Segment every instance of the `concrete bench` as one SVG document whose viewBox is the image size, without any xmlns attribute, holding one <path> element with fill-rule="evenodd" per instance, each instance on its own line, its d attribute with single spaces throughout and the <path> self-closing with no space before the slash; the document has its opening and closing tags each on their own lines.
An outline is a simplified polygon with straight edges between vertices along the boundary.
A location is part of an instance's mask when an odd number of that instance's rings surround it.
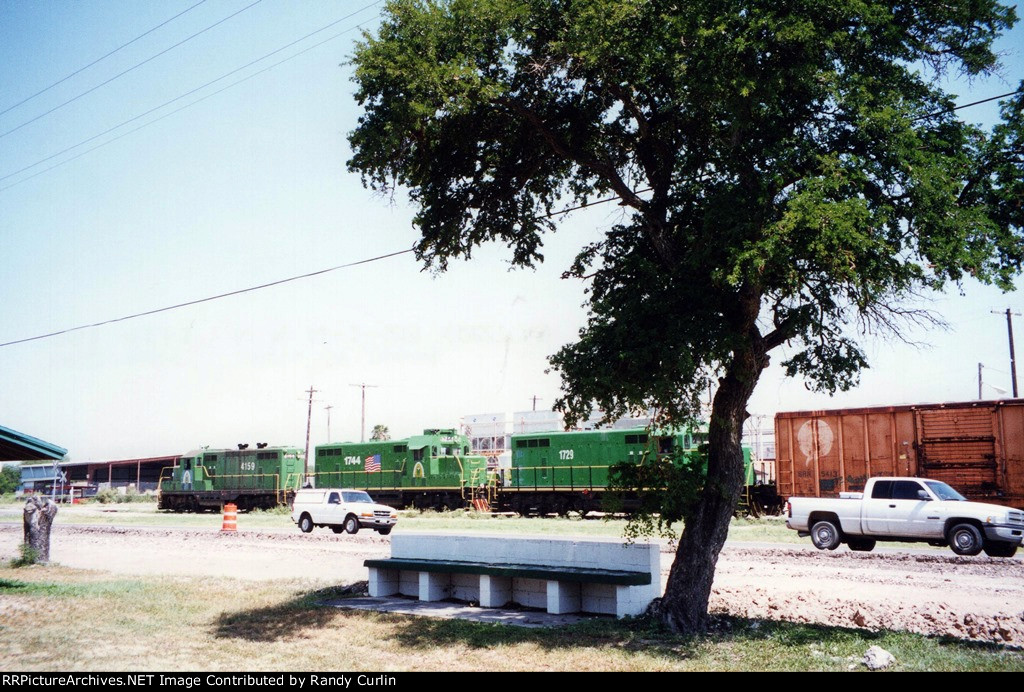
<svg viewBox="0 0 1024 692">
<path fill-rule="evenodd" d="M 363 562 L 369 569 L 369 591 L 372 598 L 399 594 L 418 597 L 421 601 L 437 601 L 449 598 L 478 602 L 483 607 L 500 607 L 512 602 L 558 614 L 580 612 L 611 614 L 621 617 L 642 614 L 651 601 L 660 594 L 660 552 L 657 544 L 624 545 L 619 541 L 557 539 L 542 537 L 513 537 L 493 535 L 453 535 L 433 534 L 400 534 L 392 536 L 392 556 L 388 559 L 370 559 Z"/>
</svg>

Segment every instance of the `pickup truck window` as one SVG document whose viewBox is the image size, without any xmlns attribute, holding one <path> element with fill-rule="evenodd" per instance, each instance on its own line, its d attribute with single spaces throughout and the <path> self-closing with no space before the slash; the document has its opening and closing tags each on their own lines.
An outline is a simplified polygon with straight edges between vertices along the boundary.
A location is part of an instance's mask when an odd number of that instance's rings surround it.
<svg viewBox="0 0 1024 692">
<path fill-rule="evenodd" d="M 925 481 L 926 484 L 940 500 L 944 500 L 967 501 L 965 497 L 948 485 L 940 481 Z"/>
<path fill-rule="evenodd" d="M 872 490 L 872 494 L 871 495 L 872 499 L 890 499 L 892 496 L 893 481 L 876 481 Z"/>
<path fill-rule="evenodd" d="M 329 494 L 328 503 L 330 504 L 340 504 L 340 497 L 337 492 L 333 492 Z"/>
<path fill-rule="evenodd" d="M 922 486 L 916 482 L 912 481 L 895 481 L 893 486 L 892 499 L 903 500 L 919 500 L 918 491 L 922 490 Z"/>
</svg>

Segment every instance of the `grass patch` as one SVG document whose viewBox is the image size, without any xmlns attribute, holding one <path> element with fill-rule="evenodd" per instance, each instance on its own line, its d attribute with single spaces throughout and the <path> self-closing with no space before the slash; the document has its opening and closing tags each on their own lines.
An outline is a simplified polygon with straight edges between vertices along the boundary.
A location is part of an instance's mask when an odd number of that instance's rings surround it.
<svg viewBox="0 0 1024 692">
<path fill-rule="evenodd" d="M 538 630 L 348 610 L 317 605 L 346 596 L 350 591 L 335 584 L 306 581 L 245 582 L 202 578 L 162 578 L 112 579 L 101 573 L 53 567 L 42 570 L 0 570 L 0 660 L 16 661 L 23 670 L 238 670 L 241 660 L 248 671 L 295 670 L 476 670 L 499 671 L 558 670 L 630 671 L 751 670 L 841 671 L 864 668 L 858 663 L 868 647 L 877 643 L 897 657 L 896 670 L 1024 671 L 1024 653 L 988 645 L 892 632 L 869 633 L 859 630 L 719 617 L 711 634 L 699 637 L 677 637 L 645 618 L 622 621 L 601 618 L 570 627 Z M 59 611 L 61 618 L 40 618 L 39 613 Z"/>
<path fill-rule="evenodd" d="M 22 542 L 19 546 L 19 556 L 11 560 L 10 567 L 17 568 L 25 567 L 39 563 L 39 552 L 27 543 Z"/>
</svg>

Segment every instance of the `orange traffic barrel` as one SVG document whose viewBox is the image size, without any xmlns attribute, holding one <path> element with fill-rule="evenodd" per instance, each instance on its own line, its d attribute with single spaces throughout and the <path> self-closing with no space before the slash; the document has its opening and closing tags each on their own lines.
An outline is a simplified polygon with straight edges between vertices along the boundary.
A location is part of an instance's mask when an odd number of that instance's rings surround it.
<svg viewBox="0 0 1024 692">
<path fill-rule="evenodd" d="M 237 532 L 237 507 L 234 503 L 229 503 L 224 506 L 224 511 L 223 522 L 221 532 Z"/>
</svg>

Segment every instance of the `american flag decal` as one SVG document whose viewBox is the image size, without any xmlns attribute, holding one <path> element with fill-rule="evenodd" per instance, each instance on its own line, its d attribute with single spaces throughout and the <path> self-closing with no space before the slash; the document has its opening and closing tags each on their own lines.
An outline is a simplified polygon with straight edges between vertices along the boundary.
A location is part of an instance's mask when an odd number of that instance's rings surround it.
<svg viewBox="0 0 1024 692">
<path fill-rule="evenodd" d="M 380 453 L 365 457 L 364 470 L 366 472 L 381 472 L 381 458 Z"/>
</svg>

